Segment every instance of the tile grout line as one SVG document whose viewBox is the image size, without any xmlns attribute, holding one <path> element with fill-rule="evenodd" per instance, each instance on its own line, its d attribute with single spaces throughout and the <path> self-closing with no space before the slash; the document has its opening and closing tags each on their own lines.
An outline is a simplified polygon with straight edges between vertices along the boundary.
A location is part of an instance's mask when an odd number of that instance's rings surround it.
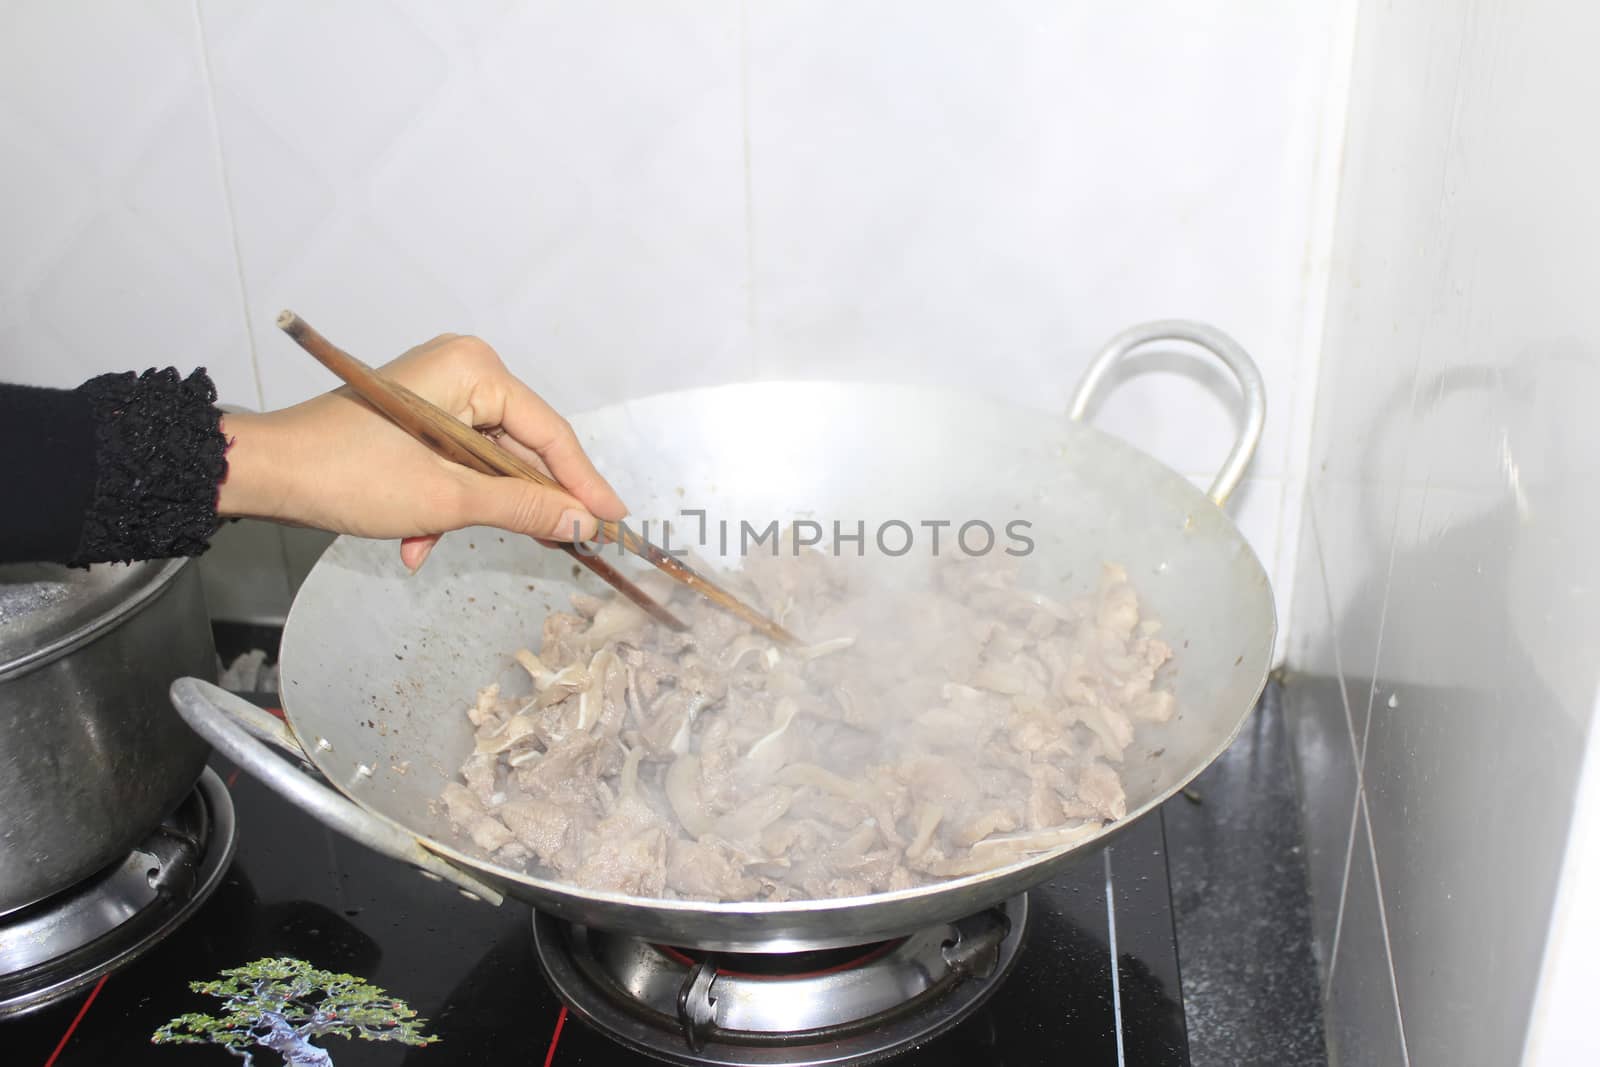
<svg viewBox="0 0 1600 1067">
<path fill-rule="evenodd" d="M 1384 575 L 1382 600 L 1374 642 L 1375 649 L 1366 704 L 1366 712 L 1359 746 L 1355 752 L 1356 785 L 1349 844 L 1347 848 L 1344 888 L 1341 892 L 1341 903 L 1339 919 L 1336 925 L 1336 946 L 1344 914 L 1344 904 L 1347 897 L 1357 821 L 1365 809 L 1365 780 L 1364 771 L 1371 723 L 1376 704 L 1379 668 L 1382 662 L 1383 641 L 1386 625 L 1395 564 L 1398 553 L 1398 533 L 1400 525 L 1400 502 L 1397 498 L 1390 526 L 1388 558 Z M 1414 412 L 1418 383 L 1418 371 L 1414 364 L 1407 412 Z M 1408 422 L 1400 467 L 1402 474 L 1410 454 L 1412 432 Z M 1353 706 L 1347 702 L 1347 714 L 1351 715 L 1353 732 Z M 1328 992 L 1332 991 L 1332 969 L 1330 965 Z M 1378 882 L 1374 850 L 1374 883 Z M 1385 935 L 1386 958 L 1389 954 L 1387 939 Z M 1371 836 L 1369 821 L 1368 826 L 1369 844 Z"/>
<path fill-rule="evenodd" d="M 1105 887 L 1114 1018 L 1118 1067 L 1126 1067 L 1119 970 L 1119 955 L 1114 897 L 1114 884 L 1111 860 L 1112 849 L 1108 847 L 1102 854 L 1105 871 Z"/>
<path fill-rule="evenodd" d="M 1397 554 L 1397 538 L 1400 516 L 1400 502 L 1397 498 L 1394 519 L 1392 523 L 1389 564 L 1384 583 L 1383 606 L 1380 615 L 1376 642 L 1377 648 L 1372 670 L 1372 683 L 1358 764 L 1358 786 L 1364 793 L 1364 763 L 1378 683 L 1378 670 L 1382 657 L 1382 642 L 1392 588 L 1394 565 Z M 1461 63 L 1467 44 L 1465 34 L 1457 50 L 1451 113 L 1445 143 L 1455 142 L 1460 117 L 1461 93 Z M 1425 341 L 1420 335 L 1417 342 L 1416 360 L 1413 366 L 1408 415 L 1415 416 Z M 1404 477 L 1415 435 L 1413 421 L 1409 418 L 1406 427 L 1404 453 L 1399 467 L 1401 489 L 1405 488 Z M 1450 169 L 1448 157 L 1440 169 L 1440 203 L 1444 200 Z"/>
<path fill-rule="evenodd" d="M 1339 904 L 1333 936 L 1333 945 L 1330 951 L 1324 994 L 1324 999 L 1331 999 L 1334 977 L 1342 935 L 1342 929 L 1348 897 L 1356 832 L 1362 797 L 1358 783 L 1354 795 L 1340 890 Z"/>
<path fill-rule="evenodd" d="M 757 314 L 758 301 L 756 290 L 752 144 L 750 118 L 750 102 L 748 0 L 741 0 L 739 7 L 739 52 L 740 106 L 744 203 L 746 283 L 746 309 L 750 363 L 757 379 L 765 376 L 758 333 Z"/>
<path fill-rule="evenodd" d="M 1369 708 L 1358 773 L 1357 813 L 1364 823 L 1371 861 L 1386 963 L 1390 976 L 1404 1063 L 1409 1067 L 1409 1053 L 1399 999 L 1397 974 L 1395 968 L 1378 859 L 1369 806 L 1365 800 L 1364 763 L 1372 718 L 1376 708 L 1377 669 L 1374 665 L 1374 698 Z M 1431 470 L 1423 478 L 1414 535 L 1419 537 L 1432 484 Z M 1394 542 L 1398 542 L 1400 524 L 1400 508 L 1397 501 Z M 1419 368 L 1418 381 L 1413 384 L 1412 410 L 1414 414 L 1417 392 L 1421 385 Z M 1392 589 L 1392 560 L 1391 577 L 1386 584 L 1384 615 Z M 1445 381 L 1441 378 L 1435 391 L 1435 402 L 1442 398 Z M 1416 442 L 1414 429 L 1408 436 L 1407 453 Z M 1381 651 L 1383 625 L 1380 619 L 1379 646 Z M 1352 823 L 1352 848 L 1355 829 Z"/>
<path fill-rule="evenodd" d="M 230 248 L 234 259 L 237 289 L 245 328 L 253 380 L 255 384 L 259 409 L 265 409 L 265 393 L 257 350 L 249 298 L 238 234 L 238 225 L 234 197 L 226 166 L 216 99 L 215 85 L 203 17 L 200 10 L 200 0 L 192 0 L 191 6 L 206 94 L 206 111 L 213 139 L 215 161 L 228 219 Z"/>
<path fill-rule="evenodd" d="M 1272 588 L 1274 595 L 1282 597 L 1283 604 L 1274 641 L 1274 665 L 1287 666 L 1289 643 L 1292 637 L 1292 623 L 1295 605 L 1296 591 L 1293 576 L 1298 563 L 1298 537 L 1292 550 L 1287 536 L 1290 520 L 1292 478 L 1286 478 L 1280 498 L 1272 540 L 1275 553 L 1272 578 L 1276 579 L 1280 572 L 1288 577 L 1281 592 L 1275 584 Z M 1282 661 L 1276 660 L 1278 647 L 1284 651 Z M 1301 477 L 1302 488 L 1306 480 Z"/>
<path fill-rule="evenodd" d="M 1322 583 L 1327 620 L 1334 655 L 1334 667 L 1347 727 L 1347 736 L 1353 764 L 1356 758 L 1353 719 L 1340 647 L 1333 612 L 1332 596 L 1313 493 L 1309 479 L 1305 491 L 1305 512 L 1308 517 L 1318 575 Z M 1323 995 L 1325 1001 L 1331 993 L 1348 891 L 1350 865 L 1354 839 L 1355 808 L 1353 803 L 1350 830 L 1348 835 L 1332 942 L 1328 949 L 1328 958 Z M 1360 795 L 1359 778 L 1357 778 L 1354 793 L 1357 802 Z"/>
<path fill-rule="evenodd" d="M 1356 755 L 1356 802 L 1352 818 L 1351 847 L 1353 851 L 1356 819 L 1360 817 L 1366 828 L 1386 963 L 1388 967 L 1405 1065 L 1409 1067 L 1409 1055 L 1400 1008 L 1397 977 L 1394 967 L 1392 946 L 1389 935 L 1375 840 L 1365 796 L 1365 766 L 1370 738 L 1370 730 L 1376 709 L 1380 669 L 1397 559 L 1405 474 L 1417 436 L 1413 419 L 1408 419 L 1399 469 L 1400 479 L 1389 536 L 1390 542 L 1382 599 L 1375 639 L 1375 650 L 1360 747 Z M 1418 396 L 1423 384 L 1421 371 L 1423 342 L 1419 338 L 1412 376 L 1407 412 L 1410 417 L 1416 415 Z M 1431 474 L 1424 477 L 1421 503 L 1425 504 Z M 1422 518 L 1420 504 L 1416 527 L 1419 531 Z M 1348 889 L 1350 861 L 1347 856 L 1346 879 Z"/>
<path fill-rule="evenodd" d="M 1394 564 L 1397 553 L 1397 535 L 1399 524 L 1399 501 L 1396 500 L 1395 517 L 1391 524 L 1389 557 L 1383 584 L 1382 601 L 1375 634 L 1375 651 L 1366 703 L 1366 711 L 1359 747 L 1356 753 L 1356 772 L 1358 793 L 1365 793 L 1364 768 L 1372 718 L 1379 686 L 1378 674 L 1382 661 L 1383 642 L 1392 588 Z M 1409 439 L 1406 450 L 1409 454 Z"/>
<path fill-rule="evenodd" d="M 1382 660 L 1383 637 L 1393 585 L 1394 566 L 1398 551 L 1398 535 L 1400 524 L 1400 501 L 1397 500 L 1391 540 L 1389 572 L 1385 581 L 1383 609 L 1380 615 L 1371 694 L 1358 767 L 1358 809 L 1364 820 L 1372 865 L 1380 928 L 1390 980 L 1403 1063 L 1407 1067 L 1411 1064 L 1400 999 L 1377 852 L 1369 808 L 1365 801 L 1364 767 L 1378 684 L 1378 667 Z M 1447 142 L 1455 141 L 1460 115 L 1462 88 L 1461 68 L 1469 37 L 1464 33 L 1456 55 L 1455 80 Z M 1418 396 L 1422 383 L 1423 342 L 1419 339 L 1417 362 L 1414 367 L 1409 413 L 1415 417 Z M 1423 477 L 1416 531 L 1420 532 L 1432 480 L 1431 469 Z M 1413 420 L 1407 427 L 1405 453 L 1400 469 L 1404 488 L 1404 473 L 1417 437 Z M 1451 164 L 1447 158 L 1440 174 L 1440 199 L 1442 204 Z M 1436 392 L 1436 398 L 1444 395 L 1442 377 Z"/>
<path fill-rule="evenodd" d="M 1388 969 L 1404 1067 L 1410 1067 L 1409 1053 L 1398 989 L 1398 982 L 1392 952 L 1375 842 L 1371 827 L 1370 812 L 1363 799 L 1359 807 L 1365 823 L 1367 841 L 1373 867 L 1373 882 L 1377 900 L 1379 921 L 1385 949 L 1385 959 Z"/>
<path fill-rule="evenodd" d="M 256 389 L 258 410 L 266 410 L 265 392 L 239 238 L 236 206 L 225 160 L 209 46 L 199 0 L 192 0 L 191 5 L 206 92 L 206 111 L 213 139 L 216 167 L 223 194 L 228 221 L 230 249 L 234 260 L 236 284 L 245 330 L 253 379 Z M 270 531 L 277 544 L 285 595 L 292 602 L 294 592 L 291 561 L 285 532 L 274 526 Z"/>
<path fill-rule="evenodd" d="M 1353 723 L 1353 717 L 1345 675 L 1342 653 L 1335 623 L 1331 585 L 1327 572 L 1325 555 L 1320 534 L 1320 526 L 1309 482 L 1306 488 L 1306 512 L 1310 519 L 1319 577 L 1321 578 L 1337 681 L 1345 713 L 1348 737 L 1354 759 L 1355 733 Z"/>
<path fill-rule="evenodd" d="M 1395 566 L 1398 555 L 1398 534 L 1400 529 L 1401 495 L 1404 489 L 1404 475 L 1414 441 L 1414 428 L 1409 417 L 1415 414 L 1420 379 L 1421 351 L 1422 344 L 1419 340 L 1417 357 L 1411 372 L 1412 378 L 1407 409 L 1408 418 L 1399 468 L 1400 480 L 1389 532 L 1389 549 L 1383 584 L 1382 602 L 1374 641 L 1375 649 L 1365 717 L 1357 759 L 1357 788 L 1363 795 L 1365 787 L 1364 769 L 1371 723 L 1379 685 L 1379 669 L 1382 663 L 1383 643 L 1393 584 Z"/>
<path fill-rule="evenodd" d="M 1349 141 L 1350 85 L 1354 74 L 1359 0 L 1343 0 L 1335 16 L 1336 28 L 1329 47 L 1329 63 L 1323 86 L 1328 103 L 1321 108 L 1323 122 L 1313 161 L 1313 187 L 1309 207 L 1314 226 L 1306 244 L 1307 268 L 1313 281 L 1302 298 L 1303 325 L 1296 389 L 1290 390 L 1288 415 L 1290 426 L 1303 427 L 1303 440 L 1286 442 L 1284 460 L 1286 487 L 1295 480 L 1295 458 L 1304 461 L 1298 477 L 1302 487 L 1302 517 L 1309 508 L 1309 489 L 1313 476 L 1316 411 L 1327 340 L 1329 310 L 1334 282 L 1333 262 L 1342 197 L 1344 160 Z M 1290 548 L 1285 542 L 1291 506 L 1286 493 L 1279 510 L 1277 536 L 1280 557 Z M 1297 570 L 1299 546 L 1298 539 L 1289 565 L 1290 589 L 1285 608 L 1292 613 L 1295 594 L 1293 576 Z M 1286 622 L 1284 647 L 1286 661 L 1290 626 Z M 1331 621 L 1331 598 L 1327 598 L 1328 613 Z"/>
</svg>

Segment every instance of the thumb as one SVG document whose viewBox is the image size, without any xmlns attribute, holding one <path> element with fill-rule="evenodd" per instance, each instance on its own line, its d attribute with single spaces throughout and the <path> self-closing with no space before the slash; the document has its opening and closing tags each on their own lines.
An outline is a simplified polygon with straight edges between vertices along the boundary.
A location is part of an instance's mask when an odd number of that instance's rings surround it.
<svg viewBox="0 0 1600 1067">
<path fill-rule="evenodd" d="M 591 540 L 598 531 L 599 521 L 569 494 L 515 478 L 476 475 L 467 500 L 467 519 L 470 524 L 490 525 L 513 532 L 561 542 Z"/>
</svg>

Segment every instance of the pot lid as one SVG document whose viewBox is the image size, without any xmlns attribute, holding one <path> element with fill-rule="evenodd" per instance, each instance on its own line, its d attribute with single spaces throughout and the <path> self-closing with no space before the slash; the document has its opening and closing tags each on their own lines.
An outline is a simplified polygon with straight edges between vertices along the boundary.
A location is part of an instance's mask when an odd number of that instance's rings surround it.
<svg viewBox="0 0 1600 1067">
<path fill-rule="evenodd" d="M 98 564 L 86 569 L 49 564 L 11 564 L 0 566 L 0 676 L 8 673 L 67 644 L 83 640 L 135 609 L 169 581 L 186 560 L 114 564 Z"/>
</svg>

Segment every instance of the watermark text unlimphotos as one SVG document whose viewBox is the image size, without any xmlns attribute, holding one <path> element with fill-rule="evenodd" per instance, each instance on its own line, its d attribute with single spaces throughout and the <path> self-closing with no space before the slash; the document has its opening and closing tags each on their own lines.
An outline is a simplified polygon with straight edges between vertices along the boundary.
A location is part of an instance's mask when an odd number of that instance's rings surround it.
<svg viewBox="0 0 1600 1067">
<path fill-rule="evenodd" d="M 979 518 L 959 522 L 949 519 L 856 521 L 797 519 L 787 524 L 788 536 L 784 536 L 784 524 L 775 519 L 763 523 L 747 520 L 709 519 L 706 509 L 681 509 L 678 516 L 687 522 L 642 520 L 636 524 L 618 524 L 668 555 L 681 558 L 694 549 L 715 549 L 720 556 L 779 555 L 813 549 L 833 555 L 865 556 L 870 546 L 885 556 L 900 557 L 916 552 L 937 556 L 951 554 L 979 557 L 998 552 L 1013 556 L 1027 556 L 1034 550 L 1030 521 L 1016 518 L 999 525 Z M 574 546 L 582 555 L 595 556 L 607 551 L 607 544 L 582 541 Z M 620 541 L 610 547 L 620 555 L 624 552 Z"/>
</svg>

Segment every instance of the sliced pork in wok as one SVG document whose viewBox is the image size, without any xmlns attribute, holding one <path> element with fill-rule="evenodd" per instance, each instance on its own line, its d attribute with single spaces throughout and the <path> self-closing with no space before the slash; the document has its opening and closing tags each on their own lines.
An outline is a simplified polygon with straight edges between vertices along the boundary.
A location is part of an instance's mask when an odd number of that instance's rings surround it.
<svg viewBox="0 0 1600 1067">
<path fill-rule="evenodd" d="M 467 706 L 475 750 L 440 800 L 458 833 L 498 861 L 583 887 L 645 897 L 724 901 L 814 899 L 891 891 L 992 869 L 1085 839 L 1128 813 L 1120 767 L 1138 735 L 1172 718 L 1175 701 L 1158 679 L 1171 654 L 1120 567 L 1107 564 L 1093 593 L 1064 602 L 1019 588 L 1014 571 L 987 560 L 943 560 L 933 583 L 918 589 L 865 587 L 847 561 L 786 547 L 780 555 L 752 557 L 730 583 L 737 594 L 814 643 L 780 649 L 713 608 L 660 583 L 649 590 L 691 624 L 687 635 L 667 632 L 622 598 L 574 597 L 572 612 L 547 616 L 539 648 L 514 655 L 531 683 L 520 697 L 488 685 Z"/>
</svg>

